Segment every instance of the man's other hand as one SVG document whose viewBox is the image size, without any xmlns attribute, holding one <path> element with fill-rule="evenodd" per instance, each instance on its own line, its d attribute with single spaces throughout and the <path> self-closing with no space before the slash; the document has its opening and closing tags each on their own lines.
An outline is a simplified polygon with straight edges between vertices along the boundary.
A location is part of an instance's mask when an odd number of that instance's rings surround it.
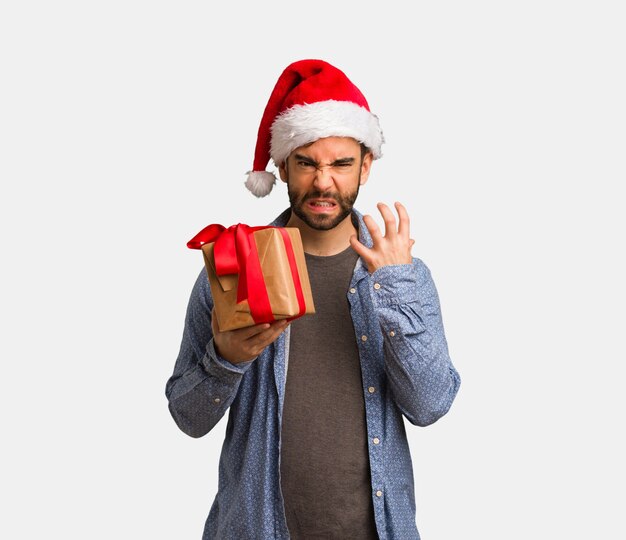
<svg viewBox="0 0 626 540">
<path fill-rule="evenodd" d="M 369 248 L 362 244 L 355 235 L 350 238 L 351 246 L 363 260 L 366 264 L 370 273 L 384 266 L 404 264 L 410 264 L 412 260 L 411 249 L 415 242 L 410 236 L 410 226 L 408 213 L 402 204 L 396 201 L 395 206 L 398 213 L 399 222 L 397 226 L 395 217 L 389 207 L 381 202 L 377 205 L 385 224 L 385 232 L 384 237 L 372 216 L 366 215 L 363 218 L 373 240 L 373 247 Z"/>
</svg>

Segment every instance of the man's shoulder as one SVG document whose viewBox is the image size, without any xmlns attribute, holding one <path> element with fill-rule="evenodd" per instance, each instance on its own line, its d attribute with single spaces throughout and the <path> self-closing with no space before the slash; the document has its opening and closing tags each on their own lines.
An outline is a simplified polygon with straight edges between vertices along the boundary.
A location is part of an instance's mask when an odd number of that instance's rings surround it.
<svg viewBox="0 0 626 540">
<path fill-rule="evenodd" d="M 291 215 L 291 209 L 287 208 L 269 224 L 270 226 L 279 227 L 285 227 L 288 222 Z"/>
<path fill-rule="evenodd" d="M 194 309 L 199 309 L 205 311 L 210 311 L 213 306 L 213 302 L 212 293 L 210 287 L 210 283 L 207 274 L 206 267 L 202 267 L 197 276 L 191 291 L 190 302 Z"/>
</svg>

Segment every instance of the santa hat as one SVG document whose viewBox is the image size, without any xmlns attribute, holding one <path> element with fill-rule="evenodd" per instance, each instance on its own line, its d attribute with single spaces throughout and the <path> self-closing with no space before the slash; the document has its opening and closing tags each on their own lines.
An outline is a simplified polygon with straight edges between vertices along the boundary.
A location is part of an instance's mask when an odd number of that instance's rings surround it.
<svg viewBox="0 0 626 540">
<path fill-rule="evenodd" d="M 350 137 L 364 144 L 372 153 L 375 160 L 382 156 L 381 147 L 384 140 L 377 116 L 371 113 L 365 97 L 341 70 L 322 60 L 308 59 L 295 62 L 286 68 L 278 79 L 264 112 L 259 129 L 252 171 L 249 171 L 245 185 L 256 197 L 263 197 L 270 193 L 276 180 L 275 174 L 265 171 L 270 159 L 280 165 L 293 150 L 322 138 L 331 136 Z"/>
</svg>

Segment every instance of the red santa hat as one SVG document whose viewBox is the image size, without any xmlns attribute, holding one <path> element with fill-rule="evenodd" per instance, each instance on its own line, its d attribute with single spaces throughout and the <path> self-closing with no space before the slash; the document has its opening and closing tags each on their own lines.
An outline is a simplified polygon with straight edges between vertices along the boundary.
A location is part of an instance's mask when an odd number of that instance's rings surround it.
<svg viewBox="0 0 626 540">
<path fill-rule="evenodd" d="M 270 193 L 276 180 L 275 174 L 265 171 L 270 159 L 280 165 L 295 148 L 314 142 L 321 138 L 333 136 L 351 137 L 368 147 L 375 160 L 382 156 L 381 147 L 384 140 L 377 116 L 371 113 L 367 101 L 361 92 L 342 71 L 322 60 L 308 59 L 295 62 L 288 66 L 278 79 L 264 112 L 259 129 L 252 171 L 249 171 L 245 185 L 256 197 L 264 197 Z"/>
</svg>

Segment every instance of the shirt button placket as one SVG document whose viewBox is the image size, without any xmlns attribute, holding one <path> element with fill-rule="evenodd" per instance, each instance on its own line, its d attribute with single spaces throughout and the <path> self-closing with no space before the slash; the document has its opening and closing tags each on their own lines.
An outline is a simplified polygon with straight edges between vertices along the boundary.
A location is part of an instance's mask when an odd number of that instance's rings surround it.
<svg viewBox="0 0 626 540">
<path fill-rule="evenodd" d="M 375 436 L 370 439 L 371 445 L 369 452 L 370 454 L 370 468 L 372 487 L 374 488 L 376 515 L 379 519 L 384 519 L 384 511 L 381 506 L 383 503 L 383 492 L 381 488 L 376 486 L 382 486 L 384 482 L 384 476 L 382 468 L 382 451 L 381 441 L 379 437 Z M 367 387 L 367 394 L 370 399 L 374 399 L 374 409 L 378 409 L 378 400 L 376 399 L 378 391 L 375 386 L 371 385 Z M 374 416 L 373 421 L 368 427 L 375 433 L 381 433 L 382 426 L 379 423 L 378 418 Z"/>
</svg>

